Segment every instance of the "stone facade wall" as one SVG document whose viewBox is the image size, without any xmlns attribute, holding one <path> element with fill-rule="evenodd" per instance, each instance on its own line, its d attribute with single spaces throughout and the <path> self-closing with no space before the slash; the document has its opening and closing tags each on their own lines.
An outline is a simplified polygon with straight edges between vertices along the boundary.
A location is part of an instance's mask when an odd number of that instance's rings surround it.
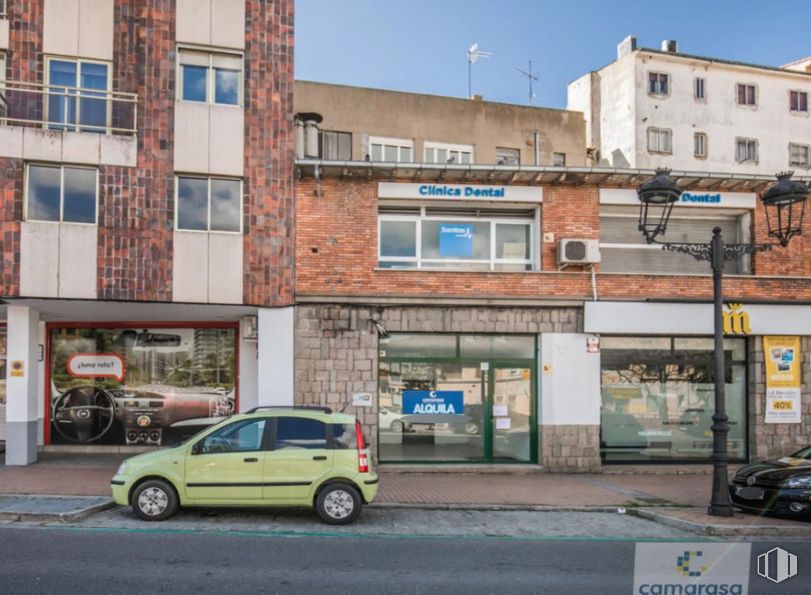
<svg viewBox="0 0 811 595">
<path fill-rule="evenodd" d="M 546 472 L 599 472 L 602 466 L 600 452 L 600 425 L 566 425 L 552 426 L 546 425 L 541 427 L 539 439 L 540 447 L 540 459 Z"/>
<path fill-rule="evenodd" d="M 811 444 L 811 337 L 802 337 L 800 349 L 802 360 L 801 370 L 802 386 L 802 421 L 798 424 L 765 424 L 766 401 L 765 366 L 762 337 L 751 337 L 748 342 L 749 354 L 748 358 L 749 406 L 749 450 L 752 461 L 785 456 Z"/>
</svg>

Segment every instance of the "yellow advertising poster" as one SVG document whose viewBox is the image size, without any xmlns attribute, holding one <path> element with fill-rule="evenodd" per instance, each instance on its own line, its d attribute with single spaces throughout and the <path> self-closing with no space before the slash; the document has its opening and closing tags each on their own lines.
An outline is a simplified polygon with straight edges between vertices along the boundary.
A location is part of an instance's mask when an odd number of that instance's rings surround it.
<svg viewBox="0 0 811 595">
<path fill-rule="evenodd" d="M 763 336 L 766 373 L 766 402 L 765 423 L 800 423 L 802 418 L 800 337 L 796 336 Z"/>
</svg>

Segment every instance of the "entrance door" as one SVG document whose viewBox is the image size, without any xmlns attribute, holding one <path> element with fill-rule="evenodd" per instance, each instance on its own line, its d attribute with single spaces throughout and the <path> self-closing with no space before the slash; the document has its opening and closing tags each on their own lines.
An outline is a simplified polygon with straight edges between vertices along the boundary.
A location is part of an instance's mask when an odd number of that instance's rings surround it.
<svg viewBox="0 0 811 595">
<path fill-rule="evenodd" d="M 489 400 L 491 416 L 490 431 L 490 452 L 492 461 L 515 462 L 532 462 L 534 458 L 533 453 L 537 450 L 534 446 L 534 420 L 533 377 L 531 368 L 523 366 L 496 365 L 491 367 L 489 377 Z"/>
</svg>

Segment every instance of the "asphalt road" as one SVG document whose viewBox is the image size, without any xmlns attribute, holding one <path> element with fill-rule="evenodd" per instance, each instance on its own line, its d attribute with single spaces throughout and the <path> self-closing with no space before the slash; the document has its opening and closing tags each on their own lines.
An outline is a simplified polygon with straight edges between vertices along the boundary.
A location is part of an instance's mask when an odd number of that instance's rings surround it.
<svg viewBox="0 0 811 595">
<path fill-rule="evenodd" d="M 631 593 L 635 541 L 622 539 L 520 539 L 504 537 L 402 537 L 302 535 L 237 534 L 226 532 L 113 529 L 27 526 L 17 524 L 0 527 L 0 593 L 56 593 L 64 595 L 75 593 L 331 593 L 546 593 Z M 806 593 L 811 571 L 803 569 L 803 561 L 811 560 L 811 541 L 778 543 L 755 542 L 751 548 L 754 556 L 780 544 L 799 556 L 800 574 L 780 585 L 772 585 L 753 573 L 749 593 Z"/>
</svg>

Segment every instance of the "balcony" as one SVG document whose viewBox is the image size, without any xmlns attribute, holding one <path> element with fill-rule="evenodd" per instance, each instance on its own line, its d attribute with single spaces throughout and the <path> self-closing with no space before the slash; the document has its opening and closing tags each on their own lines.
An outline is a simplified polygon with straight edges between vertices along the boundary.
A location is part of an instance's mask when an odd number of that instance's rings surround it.
<svg viewBox="0 0 811 595">
<path fill-rule="evenodd" d="M 0 156 L 4 157 L 99 164 L 135 166 L 137 139 L 138 95 L 129 93 L 8 80 L 0 82 Z"/>
</svg>

